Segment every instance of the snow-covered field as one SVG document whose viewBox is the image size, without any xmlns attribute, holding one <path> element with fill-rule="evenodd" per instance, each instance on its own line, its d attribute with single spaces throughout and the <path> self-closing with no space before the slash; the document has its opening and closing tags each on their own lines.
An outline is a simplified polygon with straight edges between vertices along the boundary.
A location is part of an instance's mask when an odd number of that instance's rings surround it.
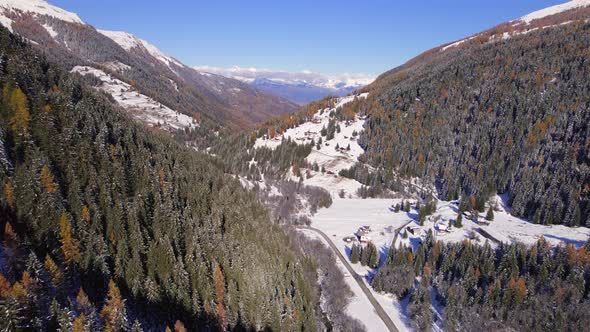
<svg viewBox="0 0 590 332">
<path fill-rule="evenodd" d="M 82 75 L 92 75 L 100 79 L 102 83 L 99 89 L 108 93 L 127 111 L 134 117 L 143 122 L 156 126 L 161 126 L 166 129 L 170 130 L 174 130 L 194 127 L 198 125 L 194 118 L 173 110 L 142 94 L 134 90 L 132 86 L 115 78 L 108 74 L 96 68 L 85 66 L 76 66 L 71 70 Z"/>
<path fill-rule="evenodd" d="M 348 272 L 346 268 L 338 258 L 337 265 L 344 275 L 344 279 L 354 294 L 347 307 L 347 312 L 350 316 L 359 320 L 364 324 L 368 332 L 378 332 L 387 331 L 387 327 L 374 310 L 372 305 L 355 280 Z M 400 311 L 396 300 L 391 295 L 374 292 L 372 293 L 393 321 L 395 325 L 403 331 L 408 329 L 403 318 L 399 313 Z M 305 235 L 311 238 L 320 240 L 327 246 L 324 239 L 314 232 L 306 229 L 300 229 Z"/>
<path fill-rule="evenodd" d="M 417 219 L 418 211 L 413 209 L 408 213 L 401 211 L 396 213 L 392 207 L 402 199 L 335 199 L 330 208 L 322 209 L 313 217 L 311 226 L 321 230 L 328 235 L 340 252 L 348 258 L 352 244 L 344 241 L 345 237 L 351 236 L 362 226 L 369 226 L 371 230 L 367 235 L 380 251 L 383 260 L 386 256 L 395 234 L 394 230 L 410 222 L 409 226 L 417 227 L 416 235 L 408 234 L 408 239 L 397 238 L 396 245 L 404 244 L 415 248 L 425 236 L 428 230 L 432 229 L 437 239 L 446 242 L 459 242 L 470 238 L 477 228 L 481 228 L 499 240 L 508 243 L 517 241 L 527 244 L 534 244 L 542 235 L 550 244 L 557 245 L 565 243 L 581 246 L 590 238 L 590 228 L 571 228 L 559 225 L 546 226 L 534 224 L 510 215 L 498 195 L 498 209 L 489 225 L 478 225 L 464 216 L 462 228 L 451 228 L 449 233 L 444 234 L 439 232 L 440 226 L 456 219 L 458 208 L 456 202 L 439 201 L 436 213 L 429 217 L 424 226 L 418 226 Z M 374 323 L 369 305 L 362 291 L 351 277 L 346 278 L 356 296 L 348 308 L 350 314 L 364 323 L 370 331 L 383 331 L 382 327 Z M 409 327 L 407 317 L 403 315 L 405 303 L 401 303 L 390 294 L 384 294 L 373 291 L 365 277 L 365 281 L 377 299 L 398 327 Z M 351 264 L 356 273 L 369 278 L 375 271 L 358 263 Z M 485 238 L 476 232 L 476 240 L 483 245 Z M 485 214 L 481 214 L 482 221 Z M 345 271 L 344 266 L 340 267 Z"/>
</svg>

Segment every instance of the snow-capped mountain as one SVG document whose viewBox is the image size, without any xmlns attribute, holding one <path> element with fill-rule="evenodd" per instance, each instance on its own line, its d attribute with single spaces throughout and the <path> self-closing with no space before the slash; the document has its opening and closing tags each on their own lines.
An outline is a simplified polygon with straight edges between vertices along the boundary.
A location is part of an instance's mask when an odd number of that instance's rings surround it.
<svg viewBox="0 0 590 332">
<path fill-rule="evenodd" d="M 328 95 L 333 95 L 342 96 L 369 84 L 374 80 L 374 76 L 362 74 L 354 74 L 326 75 L 309 71 L 296 72 L 280 71 L 275 71 L 267 69 L 251 68 L 243 68 L 238 66 L 234 66 L 229 68 L 204 66 L 197 66 L 193 69 L 203 72 L 212 73 L 240 80 L 248 83 L 257 88 L 282 97 L 299 104 L 306 104 L 312 101 L 320 99 Z"/>
<path fill-rule="evenodd" d="M 476 39 L 484 40 L 491 42 L 508 39 L 515 36 L 528 33 L 536 30 L 543 29 L 562 24 L 568 24 L 574 21 L 585 18 L 590 12 L 590 0 L 571 0 L 571 1 L 542 9 L 528 14 L 514 20 L 499 25 L 493 28 L 466 38 L 444 45 L 439 48 L 442 52 Z"/>
<path fill-rule="evenodd" d="M 105 73 L 130 86 L 138 93 L 170 109 L 195 118 L 207 118 L 221 125 L 244 127 L 266 120 L 271 117 L 296 110 L 298 106 L 284 99 L 258 89 L 244 82 L 219 75 L 204 73 L 195 70 L 166 54 L 147 41 L 125 32 L 98 30 L 83 21 L 78 15 L 54 6 L 43 0 L 0 0 L 0 23 L 13 32 L 28 40 L 46 54 L 50 59 L 63 65 L 68 71 L 78 66 L 93 68 L 89 73 Z M 146 114 L 143 118 L 152 117 L 156 114 Z M 113 96 L 115 100 L 119 100 L 118 96 Z M 145 112 L 149 112 L 150 108 L 145 108 Z"/>
</svg>

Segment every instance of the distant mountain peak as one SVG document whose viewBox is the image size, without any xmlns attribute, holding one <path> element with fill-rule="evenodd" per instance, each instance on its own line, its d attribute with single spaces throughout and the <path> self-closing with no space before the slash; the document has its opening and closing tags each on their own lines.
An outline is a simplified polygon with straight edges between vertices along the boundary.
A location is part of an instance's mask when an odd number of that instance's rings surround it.
<svg viewBox="0 0 590 332">
<path fill-rule="evenodd" d="M 251 67 L 245 68 L 237 66 L 227 67 L 197 66 L 193 68 L 200 72 L 207 73 L 211 73 L 239 80 L 248 83 L 257 88 L 282 97 L 299 104 L 305 104 L 322 98 L 328 95 L 337 95 L 342 96 L 367 85 L 374 81 L 375 77 L 371 75 L 361 74 L 351 74 L 327 75 L 307 70 L 296 72 L 291 72 L 280 70 L 274 70 Z"/>
</svg>

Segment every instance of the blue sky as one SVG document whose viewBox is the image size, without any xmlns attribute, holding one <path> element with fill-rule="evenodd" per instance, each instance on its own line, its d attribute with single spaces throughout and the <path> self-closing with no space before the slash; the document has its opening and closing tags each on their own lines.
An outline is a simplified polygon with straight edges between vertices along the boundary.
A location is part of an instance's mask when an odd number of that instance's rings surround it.
<svg viewBox="0 0 590 332">
<path fill-rule="evenodd" d="M 52 4 L 77 13 L 86 22 L 98 28 L 128 31 L 150 42 L 188 65 L 231 66 L 254 67 L 293 71 L 310 70 L 329 74 L 348 73 L 378 74 L 399 65 L 425 50 L 447 42 L 453 41 L 539 9 L 564 2 L 566 0 L 446 0 L 411 1 L 379 0 L 356 1 L 310 0 L 240 0 L 231 1 L 217 0 L 201 1 L 179 0 L 154 1 L 148 0 L 48 0 Z"/>
</svg>

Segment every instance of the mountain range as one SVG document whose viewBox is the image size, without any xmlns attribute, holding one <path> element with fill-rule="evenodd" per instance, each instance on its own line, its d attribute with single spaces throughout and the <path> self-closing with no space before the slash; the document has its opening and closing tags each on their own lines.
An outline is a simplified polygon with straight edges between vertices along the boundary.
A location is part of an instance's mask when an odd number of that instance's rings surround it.
<svg viewBox="0 0 590 332">
<path fill-rule="evenodd" d="M 161 124 L 170 121 L 173 113 L 182 114 L 194 118 L 196 123 L 204 117 L 218 124 L 236 127 L 247 127 L 271 117 L 296 110 L 298 105 L 237 80 L 218 75 L 196 71 L 170 56 L 165 54 L 156 47 L 144 40 L 125 32 L 98 30 L 82 21 L 78 15 L 51 5 L 43 0 L 0 0 L 0 22 L 10 30 L 24 37 L 41 50 L 51 59 L 70 69 L 80 66 L 90 67 L 99 71 L 92 71 L 110 80 L 116 79 L 124 93 L 134 93 L 143 99 L 153 101 L 151 106 L 140 108 L 127 106 L 128 110 L 142 119 L 151 119 L 152 124 Z M 169 110 L 165 117 L 152 111 L 161 108 Z M 128 99 L 126 96 L 113 95 L 116 100 Z M 178 121 L 173 127 L 178 127 L 182 121 Z M 97 82 L 98 87 L 106 82 Z"/>
<path fill-rule="evenodd" d="M 236 66 L 228 68 L 204 66 L 192 67 L 201 72 L 213 73 L 245 82 L 259 89 L 287 99 L 295 103 L 302 105 L 321 99 L 329 95 L 339 96 L 343 96 L 348 94 L 371 83 L 375 77 L 370 75 L 356 74 L 326 75 L 309 71 L 293 72 L 254 68 L 243 68 Z"/>
</svg>

